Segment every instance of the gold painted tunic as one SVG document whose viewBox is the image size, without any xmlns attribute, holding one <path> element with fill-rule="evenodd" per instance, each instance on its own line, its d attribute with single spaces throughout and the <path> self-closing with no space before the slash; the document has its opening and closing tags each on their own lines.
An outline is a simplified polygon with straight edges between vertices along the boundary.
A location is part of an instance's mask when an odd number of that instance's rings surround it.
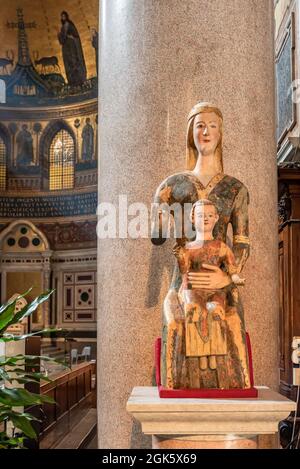
<svg viewBox="0 0 300 469">
<path fill-rule="evenodd" d="M 193 289 L 188 281 L 188 272 L 209 272 L 201 265 L 206 264 L 214 265 L 220 267 L 224 266 L 227 272 L 232 275 L 237 271 L 234 256 L 231 250 L 226 244 L 219 240 L 208 240 L 203 242 L 203 245 L 190 247 L 188 246 L 179 246 L 175 252 L 182 277 L 182 283 L 179 292 L 180 303 L 184 311 L 185 319 L 185 331 L 186 357 L 204 357 L 220 355 L 227 355 L 226 326 L 225 312 L 226 304 L 226 292 L 224 289 L 210 290 Z M 202 369 L 206 369 L 206 365 L 202 365 Z"/>
</svg>

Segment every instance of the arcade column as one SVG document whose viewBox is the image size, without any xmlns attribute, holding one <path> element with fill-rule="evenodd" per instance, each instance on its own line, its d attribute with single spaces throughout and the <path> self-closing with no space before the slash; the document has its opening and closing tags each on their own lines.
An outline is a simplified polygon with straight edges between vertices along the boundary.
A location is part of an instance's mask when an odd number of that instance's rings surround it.
<svg viewBox="0 0 300 469">
<path fill-rule="evenodd" d="M 128 203 L 143 202 L 149 208 L 156 188 L 162 179 L 173 172 L 184 170 L 186 118 L 193 105 L 199 101 L 211 101 L 221 108 L 224 116 L 224 172 L 240 179 L 250 191 L 250 214 L 251 254 L 244 272 L 247 284 L 242 290 L 247 328 L 252 340 L 255 382 L 277 389 L 278 381 L 277 348 L 278 289 L 277 276 L 277 196 L 275 134 L 273 23 L 273 0 L 208 1 L 200 0 L 101 0 L 100 79 L 100 113 L 99 202 L 109 202 L 115 206 L 119 217 L 119 195 L 126 196 Z M 154 248 L 148 238 L 132 239 L 116 235 L 115 239 L 100 239 L 98 247 L 98 384 L 99 447 L 104 448 L 122 448 L 150 446 L 152 441 L 143 439 L 140 428 L 126 411 L 126 403 L 133 387 L 153 385 L 153 344 L 161 329 L 161 306 L 169 284 L 171 243 Z M 120 216 L 126 216 L 124 205 Z"/>
</svg>

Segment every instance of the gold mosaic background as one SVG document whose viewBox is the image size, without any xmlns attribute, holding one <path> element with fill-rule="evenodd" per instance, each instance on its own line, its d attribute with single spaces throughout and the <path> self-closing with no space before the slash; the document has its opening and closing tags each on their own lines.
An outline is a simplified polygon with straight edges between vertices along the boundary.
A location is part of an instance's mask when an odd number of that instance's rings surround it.
<svg viewBox="0 0 300 469">
<path fill-rule="evenodd" d="M 93 27 L 98 30 L 98 0 L 0 0 L 1 13 L 0 24 L 0 57 L 6 57 L 6 50 L 13 50 L 15 55 L 15 60 L 17 60 L 17 29 L 11 29 L 7 27 L 7 22 L 17 22 L 17 8 L 23 8 L 24 18 L 25 23 L 36 22 L 37 26 L 36 29 L 27 29 L 28 40 L 32 60 L 34 61 L 33 51 L 39 51 L 39 58 L 47 56 L 57 56 L 62 73 L 65 78 L 65 74 L 60 45 L 57 38 L 57 34 L 61 27 L 60 16 L 61 11 L 66 10 L 78 30 L 82 42 L 88 75 L 88 79 L 96 75 L 95 51 L 91 43 L 91 35 Z"/>
</svg>

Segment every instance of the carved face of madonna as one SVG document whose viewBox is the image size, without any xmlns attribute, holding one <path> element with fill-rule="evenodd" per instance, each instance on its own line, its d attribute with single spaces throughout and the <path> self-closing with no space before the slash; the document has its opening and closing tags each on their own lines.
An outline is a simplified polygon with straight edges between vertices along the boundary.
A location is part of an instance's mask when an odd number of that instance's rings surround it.
<svg viewBox="0 0 300 469">
<path fill-rule="evenodd" d="M 215 225 L 218 221 L 219 217 L 215 208 L 213 205 L 196 205 L 194 209 L 194 223 L 196 231 L 202 233 L 212 233 Z"/>
<path fill-rule="evenodd" d="M 194 120 L 193 135 L 195 145 L 199 153 L 204 156 L 214 154 L 217 147 L 219 143 L 221 136 L 220 121 L 218 116 L 213 112 L 204 112 L 197 115 Z"/>
</svg>

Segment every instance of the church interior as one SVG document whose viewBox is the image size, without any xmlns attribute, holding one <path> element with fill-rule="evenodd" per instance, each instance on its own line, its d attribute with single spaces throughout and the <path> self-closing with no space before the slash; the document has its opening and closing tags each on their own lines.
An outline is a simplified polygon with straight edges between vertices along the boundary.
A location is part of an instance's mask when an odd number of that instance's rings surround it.
<svg viewBox="0 0 300 469">
<path fill-rule="evenodd" d="M 57 395 L 58 399 L 69 403 L 48 411 L 41 432 L 39 447 L 53 447 L 61 438 L 61 433 L 50 431 L 58 420 L 67 436 L 68 424 L 66 418 L 73 408 L 81 418 L 96 406 L 90 379 L 95 383 L 96 339 L 96 208 L 97 204 L 98 48 L 98 1 L 92 0 L 86 7 L 86 2 L 30 0 L 15 1 L 1 5 L 2 25 L 0 29 L 0 83 L 1 93 L 0 116 L 0 198 L 1 303 L 32 288 L 26 298 L 28 303 L 43 291 L 55 290 L 49 302 L 45 302 L 33 315 L 20 326 L 21 332 L 32 333 L 46 327 L 58 330 L 41 340 L 36 354 L 50 356 L 58 360 L 66 359 L 71 363 L 73 376 L 58 364 L 42 363 L 50 377 L 65 375 L 65 385 L 40 391 Z M 64 40 L 62 19 L 64 10 L 70 20 L 77 39 L 74 51 Z M 87 434 L 95 430 L 95 411 L 89 418 Z"/>
<path fill-rule="evenodd" d="M 228 116 L 231 110 L 230 98 L 237 109 L 234 124 L 237 128 L 242 120 L 240 135 L 231 130 L 225 145 L 225 160 L 231 172 L 244 179 L 250 188 L 254 237 L 253 259 L 265 255 L 270 269 L 258 272 L 253 262 L 246 270 L 246 277 L 255 273 L 256 287 L 244 294 L 249 313 L 249 331 L 252 335 L 254 370 L 259 385 L 266 384 L 296 404 L 296 409 L 280 421 L 276 437 L 280 448 L 287 447 L 300 430 L 299 384 L 295 386 L 291 344 L 300 334 L 300 276 L 299 271 L 300 219 L 300 4 L 298 0 L 268 0 L 274 26 L 267 39 L 261 26 L 260 47 L 275 59 L 266 65 L 259 55 L 257 68 L 265 85 L 250 85 L 245 58 L 236 44 L 240 80 L 249 80 L 233 97 L 233 87 L 224 85 L 224 93 L 206 77 L 211 73 L 219 76 L 219 68 L 212 61 L 208 45 L 204 46 L 205 66 L 183 24 L 181 14 L 192 20 L 187 11 L 182 11 L 177 0 L 178 14 L 163 9 L 161 23 L 170 21 L 170 30 L 151 30 L 157 9 L 133 10 L 126 2 L 89 0 L 12 0 L 1 3 L 0 48 L 0 306 L 26 292 L 23 307 L 43 292 L 53 290 L 52 296 L 9 332 L 19 335 L 32 334 L 25 342 L 25 354 L 42 356 L 40 370 L 52 381 L 42 380 L 31 387 L 36 393 L 53 398 L 56 404 L 42 404 L 43 419 L 37 428 L 38 439 L 27 440 L 26 447 L 36 449 L 151 448 L 150 433 L 142 435 L 141 426 L 126 413 L 126 403 L 134 386 L 153 386 L 153 341 L 160 333 L 161 292 L 151 268 L 164 260 L 165 254 L 149 254 L 150 247 L 137 248 L 138 255 L 148 254 L 139 270 L 133 261 L 136 240 L 97 241 L 97 207 L 100 196 L 113 200 L 118 186 L 138 197 L 146 192 L 147 204 L 160 176 L 172 168 L 174 174 L 183 165 L 174 148 L 178 138 L 176 124 L 183 136 L 183 126 L 178 116 L 179 105 L 186 111 L 206 86 L 209 98 L 219 100 Z M 228 154 L 233 136 L 249 156 L 256 137 L 269 159 L 264 163 L 261 158 L 240 166 L 236 156 L 230 161 Z M 186 58 L 185 46 L 195 63 L 193 79 L 189 84 L 185 72 L 167 52 L 172 49 L 176 27 L 182 32 L 184 47 L 178 44 L 175 55 Z M 266 285 L 267 320 L 260 311 L 259 285 Z M 126 29 L 126 23 L 139 29 L 138 12 L 146 17 L 139 39 Z M 263 217 L 273 237 L 267 250 L 268 236 L 258 243 Z M 267 187 L 264 201 L 272 197 L 274 208 L 261 210 L 259 191 Z M 270 326 L 273 352 L 261 353 Z M 260 7 L 250 13 L 253 28 L 258 28 Z M 154 112 L 158 122 L 168 121 L 160 134 L 154 122 L 148 123 Z M 261 447 L 274 448 L 274 437 L 264 440 Z M 257 124 L 244 106 L 261 115 Z M 132 130 L 142 128 L 146 137 L 138 138 Z M 267 167 L 269 171 L 263 183 L 259 171 Z M 99 34 L 103 42 L 103 56 L 100 63 Z M 219 51 L 213 36 L 207 44 Z M 168 275 L 161 267 L 163 289 Z M 215 20 L 219 13 L 213 10 L 206 13 Z M 274 137 L 264 117 L 274 124 Z M 46 334 L 33 335 L 44 328 L 51 330 Z M 154 314 L 145 320 L 141 311 Z M 252 52 L 250 35 L 246 49 Z M 278 279 L 271 266 L 278 266 Z M 172 108 L 178 114 L 172 123 Z M 166 153 L 166 161 L 161 157 L 163 147 Z M 122 150 L 123 168 L 118 160 Z M 274 172 L 266 165 L 272 161 Z M 146 162 L 143 152 L 152 158 Z M 109 27 L 110 14 L 115 16 Z M 116 370 L 107 377 L 109 368 Z M 33 405 L 32 412 L 41 412 Z M 111 257 L 115 260 L 108 270 Z M 255 300 L 258 306 L 250 309 Z"/>
</svg>

